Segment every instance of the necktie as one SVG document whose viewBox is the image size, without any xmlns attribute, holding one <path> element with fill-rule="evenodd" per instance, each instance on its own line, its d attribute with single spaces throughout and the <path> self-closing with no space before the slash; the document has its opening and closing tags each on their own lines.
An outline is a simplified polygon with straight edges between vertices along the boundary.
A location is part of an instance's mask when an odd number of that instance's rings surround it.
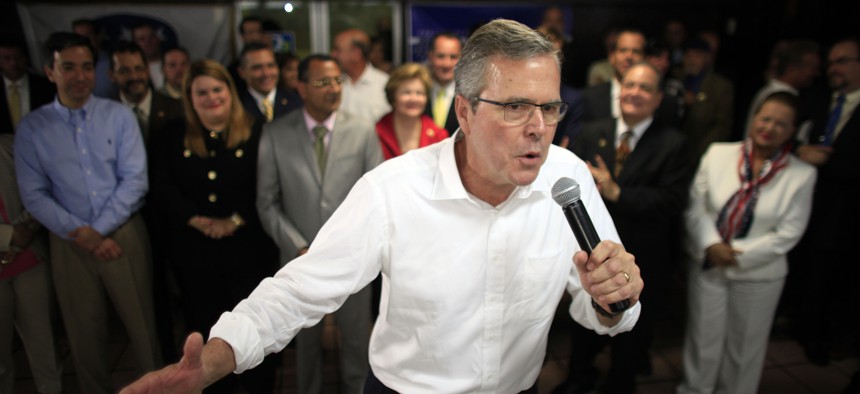
<svg viewBox="0 0 860 394">
<path fill-rule="evenodd" d="M 9 87 L 8 102 L 10 114 L 13 126 L 13 129 L 16 129 L 22 115 L 21 112 L 21 108 L 20 95 L 18 90 L 17 83 L 12 83 Z"/>
<path fill-rule="evenodd" d="M 439 89 L 434 102 L 432 110 L 434 123 L 435 123 L 440 127 L 444 127 L 447 115 L 447 112 L 445 96 L 445 90 Z"/>
<path fill-rule="evenodd" d="M 148 120 L 145 115 L 142 109 L 137 106 L 133 106 L 133 112 L 135 113 L 144 141 L 146 141 L 148 136 Z"/>
<path fill-rule="evenodd" d="M 273 105 L 268 100 L 264 99 L 261 103 L 264 109 L 264 115 L 266 119 L 266 122 L 271 122 L 273 118 Z"/>
<path fill-rule="evenodd" d="M 826 128 L 825 129 L 824 139 L 822 143 L 824 145 L 831 145 L 835 136 L 836 127 L 839 121 L 846 98 L 844 94 L 839 94 L 836 99 L 836 103 L 831 111 Z"/>
<path fill-rule="evenodd" d="M 325 145 L 324 140 L 326 135 L 328 131 L 326 127 L 318 125 L 313 128 L 313 132 L 315 137 L 314 144 L 314 148 L 317 159 L 318 166 L 320 170 L 321 174 L 324 173 L 325 165 Z"/>
<path fill-rule="evenodd" d="M 617 149 L 616 154 L 616 162 L 614 172 L 616 178 L 619 176 L 623 166 L 623 164 L 626 159 L 631 151 L 629 143 L 632 136 L 632 131 L 627 131 L 622 134 L 620 143 Z"/>
</svg>

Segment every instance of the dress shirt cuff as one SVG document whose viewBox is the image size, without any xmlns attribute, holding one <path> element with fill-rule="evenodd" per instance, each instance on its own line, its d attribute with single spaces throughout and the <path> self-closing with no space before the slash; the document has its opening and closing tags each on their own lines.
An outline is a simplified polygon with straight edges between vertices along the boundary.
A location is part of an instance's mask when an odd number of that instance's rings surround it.
<svg viewBox="0 0 860 394">
<path fill-rule="evenodd" d="M 209 339 L 216 338 L 220 338 L 229 344 L 233 350 L 236 369 L 232 372 L 239 374 L 260 364 L 263 360 L 265 356 L 261 339 L 251 319 L 245 315 L 229 312 L 225 312 L 221 316 L 217 323 L 211 328 Z"/>
<path fill-rule="evenodd" d="M 639 301 L 634 306 L 622 313 L 620 321 L 612 327 L 608 327 L 602 324 L 598 317 L 597 312 L 589 306 L 590 311 L 586 315 L 595 332 L 600 335 L 605 335 L 614 336 L 618 334 L 632 330 L 639 318 L 643 302 Z"/>
<path fill-rule="evenodd" d="M 0 252 L 4 252 L 10 250 L 11 239 L 14 231 L 14 226 L 10 224 L 0 224 Z"/>
</svg>

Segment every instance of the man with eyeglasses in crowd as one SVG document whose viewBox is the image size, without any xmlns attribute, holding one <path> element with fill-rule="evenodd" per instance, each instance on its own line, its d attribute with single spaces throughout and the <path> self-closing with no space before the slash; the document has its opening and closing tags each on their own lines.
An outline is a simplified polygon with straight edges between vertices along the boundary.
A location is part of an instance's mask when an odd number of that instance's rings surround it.
<svg viewBox="0 0 860 394">
<path fill-rule="evenodd" d="M 173 387 L 177 391 L 196 390 L 232 371 L 239 373 L 259 363 L 265 353 L 281 350 L 302 326 L 313 324 L 381 273 L 383 277 L 381 308 L 370 342 L 370 371 L 363 393 L 520 392 L 537 393 L 536 381 L 542 367 L 550 325 L 565 288 L 572 294 L 571 316 L 579 323 L 609 336 L 632 329 L 642 308 L 637 299 L 644 285 L 633 256 L 625 251 L 585 164 L 570 152 L 550 144 L 557 124 L 567 108 L 560 100 L 560 63 L 552 43 L 533 30 L 515 21 L 497 19 L 476 30 L 466 45 L 455 72 L 457 115 L 461 131 L 446 140 L 389 160 L 363 176 L 320 231 L 307 253 L 291 262 L 217 323 L 205 348 L 198 333 L 186 341 L 184 361 L 144 377 L 124 393 L 138 393 L 159 387 Z M 561 177 L 577 179 L 583 191 L 581 198 L 604 240 L 588 256 L 577 244 L 563 213 L 551 196 L 552 185 Z M 615 314 L 607 312 L 610 304 L 629 298 L 632 307 Z"/>
<path fill-rule="evenodd" d="M 850 218 L 860 217 L 860 209 L 856 199 L 860 193 L 860 113 L 857 109 L 860 104 L 860 37 L 852 37 L 838 40 L 831 48 L 827 57 L 826 75 L 830 88 L 829 96 L 818 101 L 818 109 L 813 112 L 812 127 L 808 142 L 798 147 L 796 153 L 803 160 L 818 167 L 818 174 L 814 192 L 812 212 L 804 237 L 792 254 L 797 263 L 792 264 L 806 281 L 801 291 L 804 295 L 798 322 L 807 358 L 816 365 L 827 365 L 830 360 L 843 358 L 860 337 L 860 328 L 851 312 L 857 308 L 845 306 L 851 304 L 856 295 L 852 286 L 833 286 L 832 279 L 834 274 L 846 278 L 855 278 L 860 272 L 860 266 L 852 256 L 854 245 L 860 236 L 860 231 L 850 223 Z M 822 323 L 820 316 L 828 317 Z"/>
<path fill-rule="evenodd" d="M 384 161 L 374 124 L 348 112 L 339 110 L 344 80 L 337 62 L 328 55 L 312 55 L 300 63 L 298 92 L 305 103 L 300 111 L 293 111 L 265 126 L 261 140 L 258 164 L 257 205 L 263 228 L 278 244 L 283 264 L 305 254 L 322 226 L 344 200 L 352 187 L 363 175 Z M 367 355 L 371 321 L 371 287 L 367 286 L 356 290 L 333 315 L 340 332 L 340 380 L 348 393 L 360 393 L 368 368 Z M 323 380 L 322 345 L 323 323 L 311 324 L 298 334 L 296 360 L 298 393 L 321 393 Z"/>
</svg>

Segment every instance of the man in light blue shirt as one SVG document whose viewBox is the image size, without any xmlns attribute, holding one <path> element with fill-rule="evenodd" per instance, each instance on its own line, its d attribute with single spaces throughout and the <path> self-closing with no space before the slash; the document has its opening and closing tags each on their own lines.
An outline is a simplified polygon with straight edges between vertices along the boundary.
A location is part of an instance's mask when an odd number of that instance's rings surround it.
<svg viewBox="0 0 860 394">
<path fill-rule="evenodd" d="M 107 356 L 108 308 L 112 304 L 125 327 L 141 369 L 148 370 L 161 364 L 158 342 L 155 336 L 151 286 L 151 263 L 149 243 L 142 221 L 137 213 L 148 189 L 145 148 L 136 118 L 131 111 L 120 103 L 92 96 L 94 85 L 93 50 L 85 37 L 72 33 L 53 33 L 47 43 L 49 64 L 44 68 L 48 78 L 57 85 L 57 98 L 51 103 L 31 112 L 21 121 L 14 144 L 17 176 L 22 200 L 28 211 L 51 231 L 51 251 L 54 281 L 82 393 L 113 393 Z"/>
</svg>

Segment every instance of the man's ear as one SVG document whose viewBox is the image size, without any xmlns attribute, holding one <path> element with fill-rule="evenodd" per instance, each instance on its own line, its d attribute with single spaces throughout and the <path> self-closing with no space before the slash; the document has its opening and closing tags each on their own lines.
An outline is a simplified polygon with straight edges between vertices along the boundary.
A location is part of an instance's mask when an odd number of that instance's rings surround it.
<svg viewBox="0 0 860 394">
<path fill-rule="evenodd" d="M 45 75 L 52 83 L 56 83 L 56 82 L 53 78 L 52 72 L 52 68 L 46 65 L 43 70 Z"/>
<path fill-rule="evenodd" d="M 470 117 L 471 113 L 471 105 L 470 101 L 461 95 L 455 95 L 455 104 L 454 108 L 455 112 L 460 128 L 465 134 L 469 134 L 470 128 L 468 121 Z"/>
</svg>

